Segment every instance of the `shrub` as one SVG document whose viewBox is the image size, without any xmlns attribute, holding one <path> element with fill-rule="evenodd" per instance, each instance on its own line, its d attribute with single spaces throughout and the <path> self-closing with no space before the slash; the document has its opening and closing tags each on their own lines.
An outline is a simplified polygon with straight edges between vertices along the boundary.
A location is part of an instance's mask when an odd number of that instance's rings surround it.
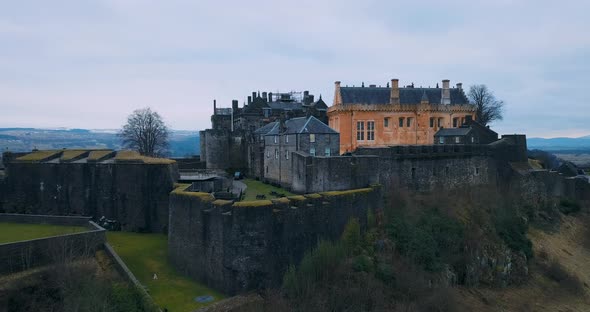
<svg viewBox="0 0 590 312">
<path fill-rule="evenodd" d="M 341 238 L 343 244 L 347 254 L 359 254 L 362 240 L 359 221 L 355 218 L 351 218 L 346 225 Z"/>
<path fill-rule="evenodd" d="M 498 235 L 505 243 L 511 249 L 518 252 L 522 252 L 526 255 L 527 259 L 531 259 L 533 256 L 532 243 L 526 236 L 527 229 L 528 227 L 526 223 L 513 212 L 507 210 L 499 212 L 495 217 L 495 228 Z"/>
<path fill-rule="evenodd" d="M 283 287 L 290 298 L 303 297 L 312 292 L 314 286 L 317 282 L 326 280 L 333 276 L 335 270 L 344 258 L 345 254 L 344 249 L 341 244 L 327 241 L 320 241 L 315 249 L 305 254 L 298 269 L 291 265 L 283 278 Z"/>
<path fill-rule="evenodd" d="M 428 271 L 438 271 L 443 268 L 443 262 L 454 262 L 453 258 L 461 252 L 464 240 L 464 232 L 463 227 L 458 221 L 442 215 L 436 210 L 429 210 L 424 213 L 417 222 L 413 225 L 405 218 L 401 217 L 394 220 L 388 227 L 388 232 L 390 236 L 396 243 L 396 247 L 400 253 L 408 256 L 418 264 Z"/>
<path fill-rule="evenodd" d="M 380 263 L 376 268 L 375 277 L 380 280 L 386 284 L 389 284 L 395 281 L 395 277 L 394 272 L 391 266 L 387 264 L 383 263 Z"/>
<path fill-rule="evenodd" d="M 353 261 L 353 269 L 358 272 L 369 272 L 373 271 L 373 262 L 371 258 L 365 255 L 360 255 L 356 257 L 355 257 Z"/>
<path fill-rule="evenodd" d="M 572 200 L 568 199 L 562 199 L 560 202 L 559 209 L 563 214 L 567 215 L 571 213 L 575 213 L 579 211 L 581 209 L 580 205 L 576 202 Z"/>
</svg>

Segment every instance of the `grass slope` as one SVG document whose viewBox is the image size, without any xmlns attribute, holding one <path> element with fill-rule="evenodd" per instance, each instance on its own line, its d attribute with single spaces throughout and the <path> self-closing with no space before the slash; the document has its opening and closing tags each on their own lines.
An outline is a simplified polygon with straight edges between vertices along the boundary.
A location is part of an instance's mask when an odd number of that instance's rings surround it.
<svg viewBox="0 0 590 312">
<path fill-rule="evenodd" d="M 146 287 L 157 305 L 171 312 L 189 312 L 205 305 L 194 301 L 197 296 L 212 295 L 216 301 L 225 297 L 223 295 L 179 274 L 167 260 L 167 237 L 162 234 L 145 234 L 122 232 L 107 232 L 108 241 L 141 283 Z M 154 272 L 158 277 L 157 281 L 153 279 Z"/>
<path fill-rule="evenodd" d="M 260 194 L 261 195 L 266 195 L 267 199 L 271 199 L 275 197 L 270 195 L 271 190 L 286 196 L 293 196 L 293 194 L 282 188 L 276 187 L 269 184 L 262 183 L 262 182 L 251 179 L 244 179 L 243 182 L 247 185 L 247 189 L 243 201 L 252 201 L 256 200 L 256 195 Z"/>
<path fill-rule="evenodd" d="M 30 224 L 16 223 L 0 222 L 0 244 L 27 240 L 55 236 L 59 235 L 76 233 L 86 231 L 88 230 L 84 227 L 51 225 L 47 224 Z"/>
</svg>

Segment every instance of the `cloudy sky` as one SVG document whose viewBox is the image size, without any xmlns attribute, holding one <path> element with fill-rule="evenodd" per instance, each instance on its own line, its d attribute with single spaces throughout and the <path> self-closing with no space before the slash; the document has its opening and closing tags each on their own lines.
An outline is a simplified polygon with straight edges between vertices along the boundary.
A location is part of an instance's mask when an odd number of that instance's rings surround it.
<svg viewBox="0 0 590 312">
<path fill-rule="evenodd" d="M 399 78 L 402 85 L 432 86 L 446 78 L 465 85 L 485 84 L 507 103 L 504 120 L 493 125 L 500 133 L 521 133 L 542 137 L 590 135 L 590 36 L 589 1 L 510 1 L 506 0 L 484 1 L 306 1 L 208 1 L 88 0 L 18 1 L 0 0 L 0 127 L 50 127 L 119 128 L 134 109 L 149 106 L 161 113 L 171 128 L 196 130 L 209 127 L 213 99 L 217 99 L 219 106 L 230 106 L 233 98 L 243 102 L 251 91 L 278 91 L 307 90 L 331 103 L 336 79 L 344 85 L 376 84 L 384 85 L 392 78 Z"/>
</svg>

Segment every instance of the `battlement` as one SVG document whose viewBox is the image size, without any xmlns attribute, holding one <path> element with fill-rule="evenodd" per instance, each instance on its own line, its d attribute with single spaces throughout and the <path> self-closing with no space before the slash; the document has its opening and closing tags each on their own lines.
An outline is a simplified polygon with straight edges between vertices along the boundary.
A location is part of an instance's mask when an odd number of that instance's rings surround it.
<svg viewBox="0 0 590 312">
<path fill-rule="evenodd" d="M 169 219 L 169 257 L 175 267 L 186 274 L 226 293 L 231 294 L 247 290 L 279 285 L 288 266 L 299 262 L 306 251 L 314 247 L 318 240 L 323 239 L 333 240 L 338 239 L 350 218 L 357 218 L 362 226 L 366 226 L 368 210 L 381 208 L 381 186 L 351 190 L 301 195 L 278 199 L 237 202 L 216 200 L 208 193 L 187 192 L 187 185 L 180 185 L 170 194 Z"/>
</svg>

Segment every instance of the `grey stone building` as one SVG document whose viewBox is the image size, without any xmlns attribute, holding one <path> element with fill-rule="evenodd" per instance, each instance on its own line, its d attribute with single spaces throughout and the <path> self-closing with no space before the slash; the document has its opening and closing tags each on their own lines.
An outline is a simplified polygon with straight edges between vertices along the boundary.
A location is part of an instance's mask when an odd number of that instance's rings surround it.
<svg viewBox="0 0 590 312">
<path fill-rule="evenodd" d="M 288 187 L 292 184 L 293 153 L 296 152 L 304 153 L 311 156 L 338 156 L 339 152 L 340 134 L 315 117 L 314 116 L 294 118 L 284 121 L 280 121 L 274 122 L 258 130 L 258 140 L 264 138 L 264 141 L 258 141 L 264 145 L 263 161 L 259 162 L 262 166 L 262 175 L 263 179 Z"/>
<path fill-rule="evenodd" d="M 434 136 L 434 143 L 437 144 L 489 144 L 498 140 L 498 135 L 496 132 L 474 120 L 468 120 L 466 123 L 457 128 L 443 128 L 436 132 Z"/>
</svg>

